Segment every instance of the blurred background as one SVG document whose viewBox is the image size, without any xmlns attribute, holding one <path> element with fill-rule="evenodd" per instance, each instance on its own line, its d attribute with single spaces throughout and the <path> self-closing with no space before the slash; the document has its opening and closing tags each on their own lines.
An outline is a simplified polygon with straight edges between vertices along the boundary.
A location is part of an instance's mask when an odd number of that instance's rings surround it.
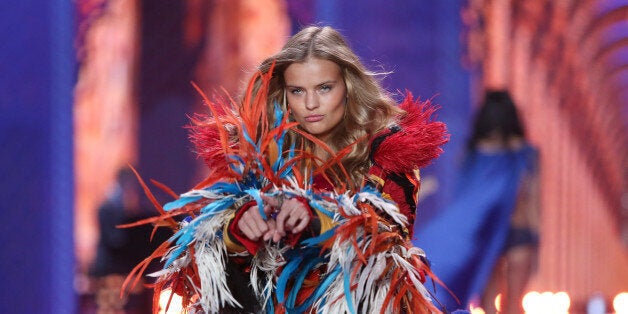
<svg viewBox="0 0 628 314">
<path fill-rule="evenodd" d="M 133 164 L 144 179 L 155 179 L 181 194 L 194 185 L 206 172 L 192 153 L 184 126 L 193 112 L 204 112 L 191 80 L 209 95 L 222 89 L 235 96 L 260 60 L 278 51 L 288 37 L 306 24 L 331 25 L 342 31 L 368 68 L 385 73 L 384 86 L 400 97 L 406 89 L 421 99 L 430 99 L 439 105 L 438 118 L 447 124 L 451 137 L 444 154 L 421 174 L 435 183 L 421 201 L 415 229 L 428 222 L 453 196 L 453 186 L 475 109 L 487 87 L 510 90 L 533 144 L 540 149 L 541 231 L 538 265 L 527 290 L 569 296 L 571 313 L 585 313 L 594 299 L 605 306 L 599 313 L 613 312 L 613 299 L 628 287 L 628 0 L 472 0 L 428 1 L 424 0 L 352 1 L 314 0 L 28 0 L 0 3 L 0 221 L 3 225 L 0 248 L 0 313 L 147 313 L 141 304 L 142 291 L 135 291 L 128 299 L 120 300 L 116 288 L 103 295 L 102 288 L 119 286 L 120 276 L 102 281 L 118 261 L 114 260 L 98 268 L 99 253 L 125 256 L 125 262 L 133 261 L 150 249 L 147 231 L 136 237 L 125 233 L 105 243 L 105 238 L 116 232 L 115 223 L 152 214 L 152 208 L 139 188 L 124 188 L 124 169 Z M 108 208 L 122 207 L 118 220 L 106 222 Z M 155 193 L 161 203 L 172 199 L 165 193 Z M 120 192 L 138 190 L 134 196 Z M 105 247 L 117 247 L 115 254 Z"/>
</svg>

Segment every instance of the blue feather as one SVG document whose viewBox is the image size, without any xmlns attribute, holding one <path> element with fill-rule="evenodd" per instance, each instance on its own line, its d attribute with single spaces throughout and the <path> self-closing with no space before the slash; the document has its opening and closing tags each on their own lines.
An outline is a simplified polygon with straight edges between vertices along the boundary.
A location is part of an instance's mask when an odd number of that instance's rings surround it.
<svg viewBox="0 0 628 314">
<path fill-rule="evenodd" d="M 286 307 L 293 308 L 295 304 L 298 293 L 308 273 L 319 263 L 326 260 L 323 258 L 315 258 L 316 255 L 318 255 L 318 251 L 314 254 L 309 254 L 309 260 L 306 264 L 301 267 L 299 273 L 296 278 L 286 303 Z"/>
<path fill-rule="evenodd" d="M 278 155 L 278 157 L 274 164 L 272 168 L 275 173 L 277 173 L 280 168 L 284 165 L 283 153 L 281 150 L 283 146 L 283 144 L 285 132 L 278 137 L 277 142 L 277 146 L 279 150 Z"/>
<path fill-rule="evenodd" d="M 351 296 L 351 292 L 350 287 L 351 286 L 350 273 L 347 269 L 343 273 L 344 286 L 345 294 L 345 298 L 347 301 L 347 305 L 349 308 L 352 314 L 356 314 L 355 308 L 353 304 L 353 300 Z"/>
<path fill-rule="evenodd" d="M 242 186 L 246 188 L 261 189 L 264 184 L 265 184 L 263 176 L 262 178 L 258 178 L 253 172 L 248 172 L 247 174 L 243 175 L 242 179 L 240 183 Z"/>
<path fill-rule="evenodd" d="M 243 173 L 243 166 L 245 163 L 242 157 L 235 155 L 230 155 L 226 158 L 237 161 L 235 162 L 237 163 L 231 162 L 229 164 L 230 169 L 237 173 L 238 175 L 242 175 Z"/>
<path fill-rule="evenodd" d="M 309 238 L 302 241 L 301 240 L 301 244 L 305 245 L 310 247 L 318 245 L 326 241 L 332 237 L 337 227 L 333 227 L 333 228 L 316 237 Z"/>
<path fill-rule="evenodd" d="M 319 204 L 314 200 L 311 200 L 308 202 L 310 206 L 322 213 L 329 217 L 333 218 L 334 217 L 334 213 L 331 212 L 326 209 Z"/>
<path fill-rule="evenodd" d="M 235 161 L 239 164 L 243 165 L 245 162 L 243 158 L 241 156 L 237 155 L 228 155 L 227 158 Z"/>
<path fill-rule="evenodd" d="M 242 129 L 242 134 L 247 142 L 251 144 L 255 149 L 256 153 L 260 154 L 261 153 L 260 150 L 259 145 L 256 144 L 252 139 L 244 127 Z"/>
<path fill-rule="evenodd" d="M 245 190 L 246 193 L 253 197 L 257 204 L 259 212 L 261 216 L 264 220 L 265 221 L 268 219 L 264 211 L 264 206 L 263 201 L 261 197 L 261 193 L 259 189 L 249 189 Z"/>
<path fill-rule="evenodd" d="M 198 200 L 201 199 L 201 196 L 185 196 L 173 201 L 168 203 L 163 206 L 165 207 L 163 207 L 165 211 L 171 211 L 169 210 L 180 208 L 190 203 Z"/>
<path fill-rule="evenodd" d="M 291 276 L 297 269 L 303 259 L 303 256 L 296 255 L 291 259 L 287 258 L 289 261 L 284 267 L 277 281 L 276 288 L 276 295 L 279 303 L 284 303 L 285 293 L 287 283 Z"/>
<path fill-rule="evenodd" d="M 273 166 L 273 170 L 275 173 L 284 165 L 284 161 L 282 149 L 285 136 L 287 134 L 286 130 L 282 130 L 280 133 L 275 136 L 276 143 L 279 150 L 278 157 Z M 283 111 L 277 102 L 275 102 L 274 107 L 274 116 L 275 114 L 274 128 L 278 128 L 282 122 L 284 113 Z"/>
<path fill-rule="evenodd" d="M 269 314 L 273 314 L 275 313 L 274 308 L 273 300 L 271 299 L 269 299 L 267 303 L 266 309 L 266 313 Z"/>
<path fill-rule="evenodd" d="M 166 268 L 184 252 L 187 248 L 187 247 L 191 241 L 192 243 L 194 232 L 188 226 L 178 231 L 171 239 L 177 239 L 176 243 L 179 247 L 174 251 L 170 255 L 164 266 Z"/>
<path fill-rule="evenodd" d="M 275 101 L 274 104 L 274 114 L 275 120 L 274 118 L 273 128 L 276 128 L 280 126 L 282 122 L 284 113 L 281 107 L 277 101 Z"/>
<path fill-rule="evenodd" d="M 338 265 L 333 271 L 328 274 L 325 278 L 318 286 L 314 292 L 303 304 L 291 311 L 291 313 L 302 313 L 306 311 L 312 305 L 314 301 L 320 298 L 327 290 L 335 278 L 341 271 Z"/>
<path fill-rule="evenodd" d="M 176 239 L 176 244 L 178 247 L 169 257 L 164 267 L 167 267 L 186 250 L 188 249 L 189 244 L 195 240 L 195 232 L 199 224 L 206 219 L 214 215 L 214 213 L 203 213 L 190 222 L 190 223 L 181 229 L 174 235 L 169 239 L 170 243 Z"/>
<path fill-rule="evenodd" d="M 266 305 L 266 312 L 267 314 L 271 314 L 275 313 L 274 308 L 274 299 L 271 297 L 267 300 Z M 265 296 L 272 294 L 272 286 L 271 288 L 265 287 L 263 293 L 264 297 Z"/>
<path fill-rule="evenodd" d="M 217 201 L 210 203 L 201 209 L 200 212 L 210 214 L 210 217 L 228 208 L 234 204 L 235 200 L 232 198 L 224 198 Z"/>
<path fill-rule="evenodd" d="M 242 193 L 242 191 L 237 183 L 218 182 L 209 187 L 207 190 L 210 190 L 216 193 L 232 194 L 237 195 Z"/>
<path fill-rule="evenodd" d="M 286 167 L 286 168 L 280 175 L 281 178 L 285 178 L 293 175 L 292 168 L 293 167 Z M 288 153 L 288 155 L 287 160 L 289 161 L 293 159 L 295 155 L 295 143 L 292 143 L 292 144 Z"/>
</svg>

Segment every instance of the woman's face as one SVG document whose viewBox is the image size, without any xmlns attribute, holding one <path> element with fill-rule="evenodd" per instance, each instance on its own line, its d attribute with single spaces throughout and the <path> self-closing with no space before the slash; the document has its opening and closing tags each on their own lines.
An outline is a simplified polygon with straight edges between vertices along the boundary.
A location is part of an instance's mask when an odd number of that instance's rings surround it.
<svg viewBox="0 0 628 314">
<path fill-rule="evenodd" d="M 292 112 L 294 118 L 304 130 L 322 140 L 327 140 L 332 130 L 343 120 L 346 103 L 346 86 L 339 66 L 332 61 L 314 58 L 309 58 L 301 63 L 294 63 L 287 67 L 284 73 L 288 105 Z"/>
</svg>

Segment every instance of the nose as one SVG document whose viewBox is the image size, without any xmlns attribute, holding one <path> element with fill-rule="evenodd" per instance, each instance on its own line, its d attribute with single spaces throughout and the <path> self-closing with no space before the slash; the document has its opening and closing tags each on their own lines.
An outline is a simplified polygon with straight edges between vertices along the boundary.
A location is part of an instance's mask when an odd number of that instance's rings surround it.
<svg viewBox="0 0 628 314">
<path fill-rule="evenodd" d="M 307 93 L 305 101 L 305 105 L 306 109 L 311 110 L 315 109 L 319 107 L 319 101 L 317 96 L 316 93 Z"/>
</svg>

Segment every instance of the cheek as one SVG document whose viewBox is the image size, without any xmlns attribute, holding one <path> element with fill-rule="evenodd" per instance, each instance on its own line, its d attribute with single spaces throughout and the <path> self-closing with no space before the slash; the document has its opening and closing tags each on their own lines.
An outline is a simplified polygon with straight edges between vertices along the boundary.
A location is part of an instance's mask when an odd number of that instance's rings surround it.
<svg viewBox="0 0 628 314">
<path fill-rule="evenodd" d="M 295 120 L 299 121 L 301 116 L 300 113 L 299 107 L 294 105 L 294 103 L 289 101 L 288 100 L 288 105 L 287 105 L 289 117 L 290 120 Z"/>
<path fill-rule="evenodd" d="M 335 99 L 334 98 L 333 104 L 334 105 L 330 106 L 331 110 L 332 111 L 334 116 L 344 116 L 344 114 L 346 107 L 345 99 L 344 97 L 340 97 Z"/>
<path fill-rule="evenodd" d="M 298 111 L 300 106 L 300 104 L 297 98 L 292 95 L 292 97 L 289 93 L 286 98 L 287 106 L 292 112 Z"/>
<path fill-rule="evenodd" d="M 309 110 L 306 107 L 305 100 L 300 97 L 292 96 L 294 97 L 287 97 L 287 106 L 290 110 L 291 114 L 296 118 L 301 117 L 303 117 L 307 115 Z"/>
</svg>

